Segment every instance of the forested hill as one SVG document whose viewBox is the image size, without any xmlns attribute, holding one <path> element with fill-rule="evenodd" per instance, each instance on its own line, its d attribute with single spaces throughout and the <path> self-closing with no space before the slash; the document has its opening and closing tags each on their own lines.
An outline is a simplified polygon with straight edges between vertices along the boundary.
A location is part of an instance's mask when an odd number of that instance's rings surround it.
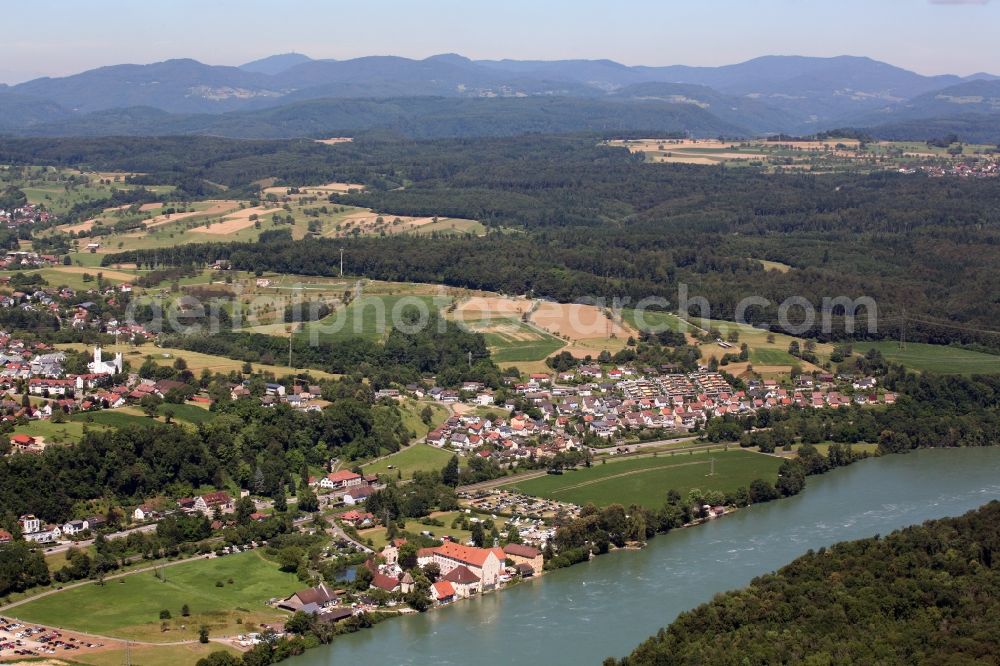
<svg viewBox="0 0 1000 666">
<path fill-rule="evenodd" d="M 604 664 L 626 666 L 701 664 L 750 666 L 776 664 L 996 664 L 1000 649 L 1000 502 L 995 501 L 965 516 L 934 521 L 893 533 L 887 537 L 848 542 L 807 554 L 775 573 L 756 579 L 744 590 L 730 592 L 681 616 L 620 661 L 609 659 Z"/>
</svg>

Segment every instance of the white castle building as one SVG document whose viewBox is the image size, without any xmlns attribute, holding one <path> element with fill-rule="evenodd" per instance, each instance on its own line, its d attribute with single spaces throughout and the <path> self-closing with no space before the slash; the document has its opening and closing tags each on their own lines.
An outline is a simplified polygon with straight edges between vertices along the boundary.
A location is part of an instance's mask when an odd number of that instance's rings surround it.
<svg viewBox="0 0 1000 666">
<path fill-rule="evenodd" d="M 123 368 L 123 353 L 116 353 L 112 362 L 106 362 L 102 360 L 102 349 L 98 345 L 94 350 L 94 360 L 88 364 L 88 368 L 91 373 L 98 374 L 109 374 L 114 375 L 122 372 Z"/>
</svg>

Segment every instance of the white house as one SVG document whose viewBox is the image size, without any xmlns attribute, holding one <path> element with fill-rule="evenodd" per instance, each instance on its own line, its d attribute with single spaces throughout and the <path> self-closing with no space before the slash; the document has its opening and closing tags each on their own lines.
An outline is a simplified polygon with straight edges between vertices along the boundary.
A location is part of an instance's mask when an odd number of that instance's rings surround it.
<svg viewBox="0 0 1000 666">
<path fill-rule="evenodd" d="M 35 533 L 40 531 L 40 525 L 41 527 L 40 519 L 31 514 L 30 514 L 20 516 L 21 529 L 23 534 Z"/>
<path fill-rule="evenodd" d="M 71 536 L 82 532 L 89 529 L 89 522 L 86 520 L 78 520 L 74 521 L 68 522 L 62 526 L 62 533 Z"/>
<path fill-rule="evenodd" d="M 363 480 L 362 476 L 349 470 L 342 470 L 329 474 L 321 479 L 318 484 L 321 488 L 339 490 L 359 486 L 362 484 Z"/>
</svg>

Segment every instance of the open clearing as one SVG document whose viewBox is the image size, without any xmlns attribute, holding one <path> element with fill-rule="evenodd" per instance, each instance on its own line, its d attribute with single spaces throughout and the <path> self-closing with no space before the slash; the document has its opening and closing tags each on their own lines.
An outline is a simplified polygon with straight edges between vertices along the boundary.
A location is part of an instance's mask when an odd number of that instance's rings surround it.
<svg viewBox="0 0 1000 666">
<path fill-rule="evenodd" d="M 887 361 L 901 364 L 912 370 L 932 372 L 942 374 L 963 375 L 1000 373 L 1000 356 L 948 346 L 919 343 L 908 343 L 902 350 L 896 342 L 879 342 L 875 343 L 856 343 L 852 346 L 855 352 L 862 353 L 874 348 L 879 350 Z"/>
<path fill-rule="evenodd" d="M 339 308 L 336 312 L 321 320 L 307 324 L 300 335 L 315 336 L 318 340 L 327 342 L 344 340 L 357 337 L 378 340 L 384 338 L 397 323 L 404 324 L 408 312 L 428 316 L 450 301 L 450 297 L 421 295 L 389 295 L 388 296 L 366 295 L 354 300 L 345 308 Z"/>
<path fill-rule="evenodd" d="M 170 642 L 197 638 L 198 627 L 206 623 L 214 635 L 230 635 L 249 630 L 235 623 L 236 618 L 256 622 L 279 618 L 282 614 L 264 605 L 269 599 L 287 595 L 304 586 L 293 573 L 284 573 L 256 551 L 197 561 L 160 568 L 164 581 L 154 576 L 154 572 L 143 572 L 108 581 L 104 585 L 88 584 L 35 600 L 13 610 L 13 616 L 32 622 L 117 637 L 157 642 Z M 170 610 L 173 619 L 166 621 L 170 631 L 162 632 L 159 616 L 160 610 Z M 181 618 L 181 607 L 188 603 L 192 616 Z"/>
<path fill-rule="evenodd" d="M 454 454 L 448 451 L 421 443 L 412 445 L 380 460 L 364 465 L 363 469 L 366 474 L 388 474 L 394 476 L 399 473 L 402 479 L 411 479 L 415 471 L 439 471 L 444 467 Z"/>
<path fill-rule="evenodd" d="M 692 488 L 729 492 L 750 484 L 755 479 L 762 478 L 772 482 L 777 478 L 777 470 L 781 462 L 776 457 L 735 449 L 730 451 L 717 450 L 710 453 L 702 451 L 635 459 L 624 459 L 583 469 L 568 471 L 561 475 L 548 475 L 511 485 L 526 494 L 583 505 L 589 502 L 599 506 L 617 503 L 627 506 L 634 503 L 656 510 L 664 504 L 668 490 L 675 489 L 685 496 Z M 713 459 L 715 474 L 709 476 Z"/>
</svg>

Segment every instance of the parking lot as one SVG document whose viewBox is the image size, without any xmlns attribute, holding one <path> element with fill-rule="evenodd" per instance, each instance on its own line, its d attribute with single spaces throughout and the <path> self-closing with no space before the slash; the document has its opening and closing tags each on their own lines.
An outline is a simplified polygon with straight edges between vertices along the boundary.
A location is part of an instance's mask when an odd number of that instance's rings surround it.
<svg viewBox="0 0 1000 666">
<path fill-rule="evenodd" d="M 0 617 L 0 659 L 10 659 L 14 657 L 40 657 L 58 655 L 67 656 L 84 650 L 89 651 L 103 648 L 104 644 L 74 633 L 42 627 Z"/>
</svg>

